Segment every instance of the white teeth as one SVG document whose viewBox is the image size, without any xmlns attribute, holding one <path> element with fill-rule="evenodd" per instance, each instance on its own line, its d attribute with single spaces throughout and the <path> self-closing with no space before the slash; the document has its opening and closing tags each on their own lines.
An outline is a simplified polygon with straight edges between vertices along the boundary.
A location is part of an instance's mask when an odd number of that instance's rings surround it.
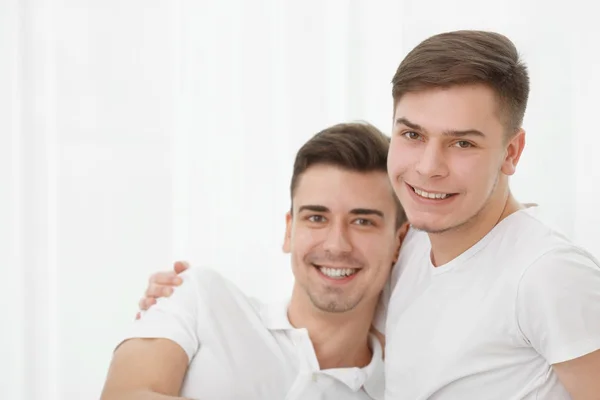
<svg viewBox="0 0 600 400">
<path fill-rule="evenodd" d="M 425 198 L 436 199 L 444 199 L 449 196 L 449 194 L 439 193 L 430 193 L 419 189 L 413 188 L 416 194 L 420 196 Z"/>
<path fill-rule="evenodd" d="M 320 267 L 319 270 L 325 275 L 332 278 L 336 278 L 341 279 L 349 276 L 354 274 L 357 270 L 356 269 L 342 268 L 334 268 Z"/>
</svg>

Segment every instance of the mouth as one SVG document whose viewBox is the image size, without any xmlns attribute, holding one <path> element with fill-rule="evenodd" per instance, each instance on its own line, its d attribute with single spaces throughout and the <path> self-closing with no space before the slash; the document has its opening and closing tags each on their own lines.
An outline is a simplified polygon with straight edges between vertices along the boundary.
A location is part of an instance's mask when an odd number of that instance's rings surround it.
<svg viewBox="0 0 600 400">
<path fill-rule="evenodd" d="M 424 189 L 417 188 L 406 183 L 409 189 L 409 191 L 413 193 L 415 198 L 425 201 L 438 203 L 439 202 L 444 202 L 456 196 L 458 193 L 449 193 L 428 191 L 422 190 Z"/>
<path fill-rule="evenodd" d="M 336 267 L 320 265 L 316 264 L 312 264 L 321 276 L 329 280 L 340 282 L 347 282 L 353 279 L 358 273 L 361 269 L 354 268 Z"/>
</svg>

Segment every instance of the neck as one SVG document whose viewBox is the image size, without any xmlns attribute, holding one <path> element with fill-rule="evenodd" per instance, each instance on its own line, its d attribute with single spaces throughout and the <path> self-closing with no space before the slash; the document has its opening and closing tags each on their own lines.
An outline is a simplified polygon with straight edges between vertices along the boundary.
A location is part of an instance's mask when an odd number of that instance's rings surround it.
<svg viewBox="0 0 600 400">
<path fill-rule="evenodd" d="M 369 344 L 369 332 L 377 304 L 377 298 L 369 302 L 363 301 L 355 309 L 341 313 L 326 312 L 316 308 L 308 297 L 305 290 L 295 284 L 292 297 L 288 311 L 288 317 L 292 325 L 296 328 L 306 328 L 312 343 L 321 369 L 356 367 L 363 367 L 371 363 L 372 353 Z"/>
<path fill-rule="evenodd" d="M 493 199 L 482 209 L 480 213 L 464 224 L 459 227 L 440 233 L 433 233 L 429 234 L 432 248 L 432 261 L 435 266 L 444 265 L 469 249 L 484 237 L 501 221 L 508 216 L 522 208 L 506 187 L 502 194 L 495 199 Z"/>
</svg>

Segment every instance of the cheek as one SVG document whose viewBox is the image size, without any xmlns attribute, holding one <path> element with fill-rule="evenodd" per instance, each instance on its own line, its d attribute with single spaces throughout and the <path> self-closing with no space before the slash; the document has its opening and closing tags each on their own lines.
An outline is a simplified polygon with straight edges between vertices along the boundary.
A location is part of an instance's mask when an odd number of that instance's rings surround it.
<svg viewBox="0 0 600 400">
<path fill-rule="evenodd" d="M 303 228 L 298 228 L 292 233 L 291 240 L 291 251 L 294 258 L 301 260 L 305 257 L 318 242 L 318 233 L 314 230 Z"/>
<path fill-rule="evenodd" d="M 453 160 L 452 169 L 453 180 L 463 185 L 465 189 L 471 192 L 483 192 L 487 193 L 495 183 L 499 166 L 489 161 L 492 156 L 488 154 L 483 154 L 475 156 L 457 158 Z"/>
<path fill-rule="evenodd" d="M 386 238 L 378 237 L 377 239 L 370 242 L 368 247 L 361 249 L 365 255 L 369 254 L 368 259 L 369 266 L 379 275 L 382 275 L 386 279 L 393 262 L 393 258 L 395 253 L 395 241 Z M 382 243 L 388 244 L 382 247 Z"/>
<path fill-rule="evenodd" d="M 397 177 L 406 171 L 411 162 L 412 157 L 414 156 L 413 151 L 398 139 L 393 139 L 390 145 L 388 156 L 388 161 L 387 163 L 388 171 L 393 178 Z"/>
</svg>

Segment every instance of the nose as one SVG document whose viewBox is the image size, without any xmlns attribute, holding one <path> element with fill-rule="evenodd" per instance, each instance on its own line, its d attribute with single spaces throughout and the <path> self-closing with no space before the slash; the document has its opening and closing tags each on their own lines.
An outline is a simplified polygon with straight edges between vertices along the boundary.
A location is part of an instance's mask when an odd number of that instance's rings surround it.
<svg viewBox="0 0 600 400">
<path fill-rule="evenodd" d="M 430 178 L 444 177 L 448 174 L 448 170 L 444 152 L 440 145 L 434 142 L 430 142 L 425 145 L 420 158 L 417 163 L 416 170 L 419 174 L 425 177 Z"/>
<path fill-rule="evenodd" d="M 352 247 L 351 242 L 349 238 L 349 233 L 346 225 L 340 222 L 338 223 L 331 224 L 327 231 L 324 243 L 323 244 L 323 249 L 329 252 L 334 255 L 348 253 L 352 251 Z"/>
</svg>

